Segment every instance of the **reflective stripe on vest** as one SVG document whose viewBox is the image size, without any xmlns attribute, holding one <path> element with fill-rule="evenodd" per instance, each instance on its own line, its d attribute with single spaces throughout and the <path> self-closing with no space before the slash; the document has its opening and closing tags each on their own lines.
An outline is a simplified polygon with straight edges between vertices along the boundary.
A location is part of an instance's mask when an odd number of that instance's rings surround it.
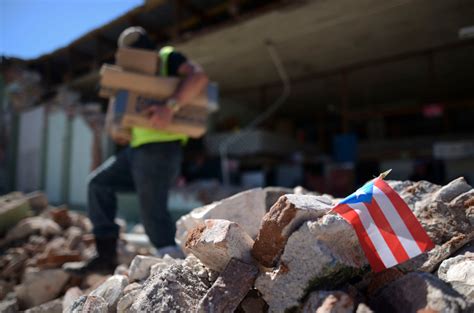
<svg viewBox="0 0 474 313">
<path fill-rule="evenodd" d="M 184 134 L 174 133 L 167 132 L 153 129 L 146 128 L 134 127 L 132 130 L 132 139 L 130 143 L 131 147 L 135 148 L 144 144 L 160 142 L 176 141 L 179 140 L 184 144 L 188 141 L 188 136 Z M 165 46 L 159 50 L 160 62 L 160 76 L 168 76 L 168 60 L 170 55 L 174 50 L 174 48 L 170 46 Z"/>
</svg>

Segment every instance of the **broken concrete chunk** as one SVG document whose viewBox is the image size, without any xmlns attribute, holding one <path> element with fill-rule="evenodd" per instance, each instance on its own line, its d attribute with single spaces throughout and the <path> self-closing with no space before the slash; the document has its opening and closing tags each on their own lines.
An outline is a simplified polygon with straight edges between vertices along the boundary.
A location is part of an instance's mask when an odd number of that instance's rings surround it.
<svg viewBox="0 0 474 313">
<path fill-rule="evenodd" d="M 213 270 L 220 272 L 224 269 L 232 258 L 238 259 L 248 263 L 253 262 L 250 253 L 253 243 L 252 238 L 237 223 L 226 220 L 221 220 L 216 219 L 212 220 L 207 220 L 201 225 L 195 228 L 190 234 L 186 243 L 186 249 L 199 258 L 201 262 Z"/>
<path fill-rule="evenodd" d="M 155 264 L 160 261 L 160 258 L 159 258 L 148 256 L 137 255 L 133 260 L 130 266 L 129 273 L 129 277 L 130 281 L 138 281 L 144 279 L 148 277 L 150 273 L 150 268 Z"/>
<path fill-rule="evenodd" d="M 14 226 L 23 219 L 32 215 L 32 213 L 29 202 L 26 198 L 23 198 L 22 194 L 14 193 L 0 197 L 0 234 L 4 234 L 6 231 Z"/>
<path fill-rule="evenodd" d="M 188 214 L 181 217 L 176 224 L 177 228 L 175 242 L 182 247 L 184 252 L 187 252 L 184 247 L 189 232 L 198 225 L 203 223 L 207 219 L 225 219 L 239 224 L 253 240 L 256 236 L 259 230 L 261 220 L 266 212 L 265 203 L 265 192 L 260 188 L 256 188 L 239 193 L 233 196 L 217 202 L 195 209 Z"/>
<path fill-rule="evenodd" d="M 294 195 L 288 194 L 280 198 L 263 218 L 259 233 L 252 249 L 252 255 L 262 265 L 268 267 L 274 266 L 283 250 L 288 239 L 292 232 L 299 227 L 304 221 L 317 219 L 322 216 L 330 210 L 332 205 L 327 198 L 309 195 Z"/>
<path fill-rule="evenodd" d="M 129 312 L 168 312 L 172 311 L 181 312 L 190 312 L 194 311 L 201 298 L 202 298 L 215 280 L 215 273 L 213 273 L 206 267 L 194 256 L 188 256 L 185 261 L 171 266 L 155 275 L 149 277 L 144 286 L 136 298 L 133 304 L 130 308 Z"/>
<path fill-rule="evenodd" d="M 26 218 L 20 221 L 16 226 L 9 230 L 5 238 L 5 242 L 8 243 L 17 240 L 23 239 L 33 234 L 39 233 L 43 236 L 47 237 L 61 234 L 61 228 L 58 224 L 53 221 L 49 219 L 37 216 L 38 217 L 32 217 Z"/>
<path fill-rule="evenodd" d="M 128 284 L 128 278 L 123 275 L 114 275 L 109 278 L 97 288 L 90 293 L 89 296 L 95 296 L 103 298 L 108 305 L 109 312 L 115 312 L 117 304 L 119 300 L 123 295 L 123 290 Z"/>
<path fill-rule="evenodd" d="M 90 296 L 82 296 L 75 301 L 70 308 L 64 311 L 64 313 L 109 313 L 109 307 L 106 301 L 102 297 L 98 296 L 94 296 L 88 295 Z"/>
<path fill-rule="evenodd" d="M 184 262 L 184 260 L 171 258 L 170 256 L 166 255 L 163 258 L 159 259 L 159 261 L 150 267 L 150 276 L 155 275 L 164 270 L 165 270 L 174 264 L 180 264 Z"/>
<path fill-rule="evenodd" d="M 35 268 L 28 268 L 25 272 L 22 280 L 22 284 L 16 286 L 15 289 L 18 299 L 21 308 L 30 308 L 41 304 L 51 300 L 58 296 L 69 279 L 69 275 L 60 269 L 39 270 Z"/>
<path fill-rule="evenodd" d="M 457 291 L 462 294 L 468 299 L 474 299 L 474 253 L 466 252 L 465 254 L 450 258 L 442 262 L 438 270 L 438 277 L 442 280 L 448 283 Z"/>
<path fill-rule="evenodd" d="M 61 299 L 56 299 L 45 303 L 38 306 L 36 306 L 25 311 L 23 312 L 28 313 L 62 313 L 63 309 L 62 307 L 62 303 Z"/>
<path fill-rule="evenodd" d="M 5 298 L 1 301 L 0 302 L 0 312 L 5 313 L 17 313 L 19 310 L 18 302 L 16 296 L 14 292 L 12 292 L 7 294 Z"/>
<path fill-rule="evenodd" d="M 251 288 L 258 273 L 258 269 L 255 265 L 246 263 L 236 259 L 231 259 L 227 266 L 201 300 L 196 311 L 199 312 L 234 312 Z"/>
<path fill-rule="evenodd" d="M 305 303 L 301 312 L 304 313 L 352 313 L 354 309 L 354 303 L 350 296 L 345 293 L 341 291 L 316 291 L 311 293 Z"/>
<path fill-rule="evenodd" d="M 440 188 L 433 196 L 433 200 L 438 201 L 445 202 L 449 202 L 458 196 L 472 189 L 472 187 L 465 181 L 464 177 L 459 177 L 448 184 Z"/>
<path fill-rule="evenodd" d="M 36 191 L 28 194 L 25 197 L 28 201 L 32 210 L 38 213 L 42 212 L 44 210 L 48 207 L 48 199 L 46 194 L 40 191 Z"/>
<path fill-rule="evenodd" d="M 69 309 L 75 301 L 83 295 L 83 293 L 81 289 L 77 287 L 72 287 L 67 290 L 63 298 L 62 302 L 62 306 L 64 311 L 68 311 Z"/>
<path fill-rule="evenodd" d="M 117 313 L 125 313 L 129 311 L 133 303 L 141 291 L 137 289 L 126 294 L 122 297 L 120 299 L 117 305 Z"/>
<path fill-rule="evenodd" d="M 84 304 L 82 309 L 82 313 L 105 313 L 116 312 L 116 308 L 111 306 L 103 297 L 89 295 L 86 300 Z"/>
<path fill-rule="evenodd" d="M 308 291 L 324 288 L 334 289 L 351 278 L 363 274 L 367 261 L 352 227 L 338 215 L 327 214 L 316 221 L 307 221 L 290 236 L 278 265 L 273 271 L 261 273 L 255 282 L 255 286 L 260 292 L 269 306 L 269 310 L 273 312 L 283 312 L 294 307 L 298 307 Z"/>
<path fill-rule="evenodd" d="M 370 302 L 370 306 L 377 312 L 392 312 L 396 313 L 417 312 L 472 312 L 473 306 L 458 293 L 442 281 L 437 278 L 433 275 L 428 273 L 412 272 L 394 281 L 381 290 L 374 296 Z"/>
</svg>

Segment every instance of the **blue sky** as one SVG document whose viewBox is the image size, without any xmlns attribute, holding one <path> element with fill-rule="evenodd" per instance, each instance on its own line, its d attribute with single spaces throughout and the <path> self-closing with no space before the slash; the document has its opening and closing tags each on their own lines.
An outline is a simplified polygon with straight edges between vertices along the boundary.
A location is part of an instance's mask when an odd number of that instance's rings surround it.
<svg viewBox="0 0 474 313">
<path fill-rule="evenodd" d="M 110 21 L 131 9 L 142 4 L 145 0 L 0 0 L 0 55 L 12 56 L 27 59 L 31 59 L 65 46 L 82 35 Z"/>
</svg>

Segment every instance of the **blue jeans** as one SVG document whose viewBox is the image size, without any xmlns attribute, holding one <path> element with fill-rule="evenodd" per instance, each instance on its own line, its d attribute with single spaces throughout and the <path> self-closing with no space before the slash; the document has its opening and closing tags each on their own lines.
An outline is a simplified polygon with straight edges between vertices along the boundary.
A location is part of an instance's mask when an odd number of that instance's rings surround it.
<svg viewBox="0 0 474 313">
<path fill-rule="evenodd" d="M 140 205 L 140 216 L 146 232 L 154 246 L 161 247 L 174 244 L 175 228 L 174 224 L 167 209 L 168 192 L 171 184 L 176 178 L 179 172 L 182 156 L 181 142 L 177 141 L 147 144 L 134 148 L 128 147 L 115 156 L 110 158 L 95 170 L 91 174 L 88 185 L 88 213 L 93 225 L 93 232 L 96 237 L 119 237 L 119 226 L 114 222 L 117 211 L 117 192 L 130 191 L 137 191 Z"/>
</svg>

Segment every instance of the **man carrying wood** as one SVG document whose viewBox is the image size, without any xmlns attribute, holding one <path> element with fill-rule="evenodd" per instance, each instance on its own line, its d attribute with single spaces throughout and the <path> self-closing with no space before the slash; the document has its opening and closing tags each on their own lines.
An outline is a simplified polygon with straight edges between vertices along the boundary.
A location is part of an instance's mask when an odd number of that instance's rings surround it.
<svg viewBox="0 0 474 313">
<path fill-rule="evenodd" d="M 89 272 L 113 272 L 117 264 L 117 242 L 119 234 L 119 227 L 115 222 L 117 207 L 116 192 L 136 190 L 140 205 L 140 216 L 146 232 L 154 246 L 159 248 L 174 244 L 175 228 L 167 208 L 168 194 L 170 186 L 176 178 L 179 172 L 182 156 L 182 146 L 189 138 L 184 134 L 161 131 L 156 129 L 133 127 L 131 131 L 132 137 L 129 147 L 125 148 L 117 155 L 107 160 L 91 174 L 88 186 L 88 213 L 93 225 L 93 232 L 96 242 L 97 255 L 80 266 L 69 270 L 77 274 L 85 274 Z M 159 74 L 163 76 L 178 76 L 182 79 L 180 85 L 172 96 L 166 100 L 164 105 L 157 105 L 147 108 L 152 124 L 160 127 L 165 127 L 171 122 L 174 113 L 184 104 L 188 103 L 208 84 L 208 78 L 201 68 L 171 47 L 164 47 L 159 50 L 160 62 Z M 130 27 L 122 32 L 118 40 L 118 48 L 123 47 L 154 50 L 155 46 L 141 27 Z"/>
</svg>

